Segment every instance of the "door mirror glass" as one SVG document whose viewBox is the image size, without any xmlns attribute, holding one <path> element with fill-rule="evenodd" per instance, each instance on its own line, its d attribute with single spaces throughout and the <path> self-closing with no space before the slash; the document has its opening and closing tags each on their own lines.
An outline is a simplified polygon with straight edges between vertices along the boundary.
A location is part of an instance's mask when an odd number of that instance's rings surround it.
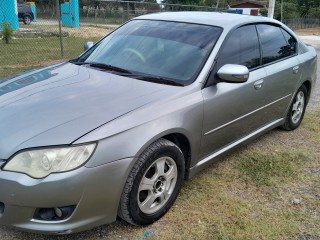
<svg viewBox="0 0 320 240">
<path fill-rule="evenodd" d="M 90 48 L 94 45 L 94 42 L 90 41 L 89 41 L 85 43 L 83 47 L 85 52 L 87 50 Z"/>
<path fill-rule="evenodd" d="M 242 83 L 247 81 L 249 77 L 249 71 L 247 67 L 242 65 L 231 64 L 227 64 L 223 66 L 222 66 L 217 73 L 219 77 L 227 82 L 236 83 Z"/>
</svg>

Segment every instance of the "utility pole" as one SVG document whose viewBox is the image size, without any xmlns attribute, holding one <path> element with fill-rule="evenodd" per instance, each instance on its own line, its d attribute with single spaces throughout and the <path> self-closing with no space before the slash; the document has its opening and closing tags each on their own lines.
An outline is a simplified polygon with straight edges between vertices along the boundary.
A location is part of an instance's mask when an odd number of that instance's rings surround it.
<svg viewBox="0 0 320 240">
<path fill-rule="evenodd" d="M 62 37 L 61 19 L 60 5 L 60 1 L 58 0 L 56 0 L 56 8 L 57 18 L 59 25 L 59 29 L 60 43 L 61 57 L 64 57 L 63 40 Z"/>
<path fill-rule="evenodd" d="M 275 0 L 269 0 L 268 15 L 269 18 L 274 18 L 274 14 L 275 4 Z"/>
<path fill-rule="evenodd" d="M 283 22 L 283 0 L 281 0 L 281 22 Z"/>
<path fill-rule="evenodd" d="M 221 0 L 217 0 L 216 7 L 217 10 L 219 7 L 219 1 Z"/>
</svg>

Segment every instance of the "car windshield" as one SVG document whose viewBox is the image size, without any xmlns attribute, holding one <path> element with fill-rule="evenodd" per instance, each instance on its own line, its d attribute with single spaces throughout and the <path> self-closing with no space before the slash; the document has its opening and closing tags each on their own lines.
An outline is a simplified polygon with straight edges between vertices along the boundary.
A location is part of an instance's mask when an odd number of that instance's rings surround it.
<svg viewBox="0 0 320 240">
<path fill-rule="evenodd" d="M 218 27 L 204 25 L 175 22 L 143 20 L 133 20 L 126 24 L 109 35 L 90 49 L 76 60 L 81 63 L 93 63 L 92 67 L 100 67 L 104 66 L 105 71 L 108 67 L 112 72 L 118 74 L 125 75 L 148 81 L 150 79 L 154 82 L 160 82 L 165 80 L 169 82 L 175 82 L 182 85 L 187 85 L 194 81 L 219 37 L 222 29 Z"/>
</svg>

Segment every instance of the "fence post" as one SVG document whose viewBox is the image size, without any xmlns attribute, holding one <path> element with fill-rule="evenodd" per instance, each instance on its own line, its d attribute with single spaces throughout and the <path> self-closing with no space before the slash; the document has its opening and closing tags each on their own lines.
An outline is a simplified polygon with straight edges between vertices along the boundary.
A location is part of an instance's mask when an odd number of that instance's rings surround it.
<svg viewBox="0 0 320 240">
<path fill-rule="evenodd" d="M 129 7 L 129 2 L 127 2 L 127 17 L 126 21 L 130 20 L 129 19 L 129 9 L 130 5 Z"/>
<path fill-rule="evenodd" d="M 60 6 L 59 0 L 56 0 L 56 4 L 57 10 L 56 9 L 57 14 L 57 18 L 59 23 L 59 31 L 60 41 L 61 57 L 65 57 L 64 56 L 63 41 L 62 36 L 61 21 Z"/>
</svg>

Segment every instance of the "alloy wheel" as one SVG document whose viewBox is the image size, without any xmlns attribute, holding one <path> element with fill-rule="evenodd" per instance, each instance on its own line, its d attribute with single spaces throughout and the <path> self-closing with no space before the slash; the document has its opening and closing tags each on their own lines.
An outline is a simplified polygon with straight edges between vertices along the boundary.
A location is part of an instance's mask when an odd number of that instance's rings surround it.
<svg viewBox="0 0 320 240">
<path fill-rule="evenodd" d="M 296 96 L 294 101 L 295 101 L 292 108 L 291 117 L 293 123 L 296 124 L 299 122 L 302 116 L 304 110 L 305 100 L 305 96 L 303 92 L 301 90 Z"/>
<path fill-rule="evenodd" d="M 139 186 L 138 193 L 138 205 L 141 211 L 146 214 L 152 214 L 156 212 L 164 206 L 170 197 L 174 190 L 177 181 L 178 173 L 177 165 L 173 159 L 169 157 L 162 157 L 153 162 L 153 163 L 147 170 L 144 174 Z"/>
</svg>

